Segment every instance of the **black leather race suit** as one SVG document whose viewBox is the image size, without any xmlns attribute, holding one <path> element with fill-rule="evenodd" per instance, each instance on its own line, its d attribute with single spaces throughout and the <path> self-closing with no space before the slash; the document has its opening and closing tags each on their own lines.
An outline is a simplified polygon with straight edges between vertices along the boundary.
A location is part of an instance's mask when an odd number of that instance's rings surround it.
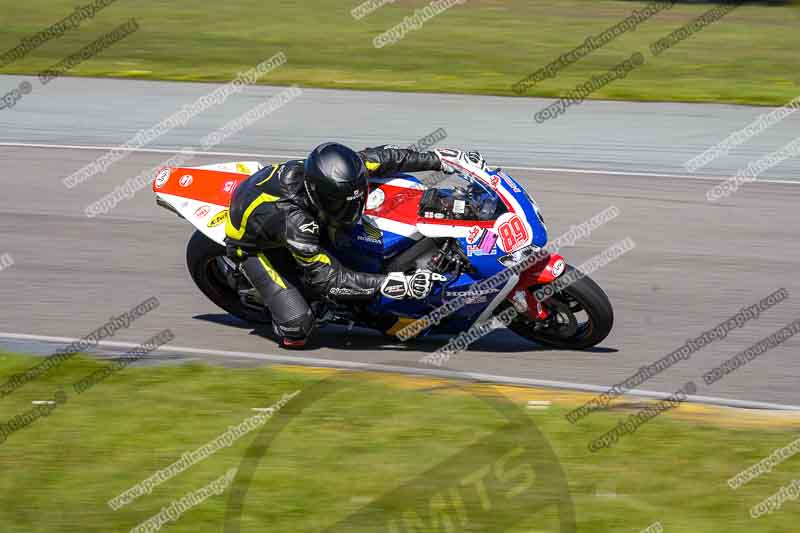
<svg viewBox="0 0 800 533">
<path fill-rule="evenodd" d="M 232 259 L 243 259 L 244 271 L 261 295 L 271 314 L 276 335 L 290 339 L 305 339 L 310 333 L 314 323 L 314 315 L 307 301 L 328 297 L 338 300 L 370 300 L 376 297 L 386 276 L 353 271 L 343 266 L 322 247 L 320 220 L 305 191 L 303 160 L 295 160 L 264 168 L 240 184 L 233 195 L 226 227 L 228 254 Z M 376 147 L 357 152 L 366 165 L 369 177 L 384 177 L 400 172 L 441 170 L 438 154 L 386 147 Z"/>
</svg>

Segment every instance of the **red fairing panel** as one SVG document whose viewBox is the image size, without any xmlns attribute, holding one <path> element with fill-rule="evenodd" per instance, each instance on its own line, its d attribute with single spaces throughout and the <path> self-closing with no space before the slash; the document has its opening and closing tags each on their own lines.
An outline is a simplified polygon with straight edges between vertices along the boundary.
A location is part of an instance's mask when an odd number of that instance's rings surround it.
<svg viewBox="0 0 800 533">
<path fill-rule="evenodd" d="M 557 279 L 565 271 L 566 263 L 562 256 L 553 252 L 549 257 L 538 262 L 523 272 L 518 283 L 517 288 L 528 288 L 533 286 L 551 283 Z"/>
<path fill-rule="evenodd" d="M 380 184 L 372 183 L 370 189 L 370 196 L 373 198 L 379 197 L 380 193 L 376 194 L 376 190 L 383 192 L 383 200 L 375 207 L 369 208 L 370 204 L 368 201 L 368 207 L 364 212 L 365 215 L 391 220 L 405 224 L 415 225 L 417 221 L 417 214 L 419 203 L 424 193 L 422 190 L 387 184 Z"/>
<path fill-rule="evenodd" d="M 176 168 L 164 167 L 157 172 L 153 185 L 153 192 L 158 193 L 168 194 L 211 204 L 223 206 L 229 206 L 232 194 L 238 184 L 248 178 L 248 174 L 191 168 Z"/>
</svg>

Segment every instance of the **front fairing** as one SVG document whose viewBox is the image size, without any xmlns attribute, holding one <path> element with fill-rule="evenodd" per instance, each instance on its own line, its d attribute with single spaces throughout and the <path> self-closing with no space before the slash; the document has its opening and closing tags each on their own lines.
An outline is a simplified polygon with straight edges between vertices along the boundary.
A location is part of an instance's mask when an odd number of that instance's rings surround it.
<svg viewBox="0 0 800 533">
<path fill-rule="evenodd" d="M 460 331 L 472 324 L 495 299 L 503 287 L 483 290 L 475 295 L 475 285 L 505 269 L 499 259 L 519 249 L 545 246 L 548 238 L 547 229 L 536 203 L 518 182 L 498 168 L 479 176 L 455 176 L 462 180 L 461 186 L 477 207 L 468 213 L 484 213 L 468 218 L 459 218 L 427 214 L 421 209 L 415 224 L 422 237 L 455 239 L 473 268 L 473 272 L 465 273 L 435 289 L 426 300 L 396 300 L 381 298 L 369 307 L 370 313 L 415 318 L 422 317 L 451 300 L 469 293 L 474 296 L 470 303 L 455 311 L 441 324 L 433 328 L 433 332 Z M 388 258 L 417 240 L 385 230 L 378 234 L 368 222 L 356 227 L 348 237 L 349 245 L 339 244 L 337 254 L 346 265 L 367 272 L 381 272 Z M 455 187 L 441 188 L 443 203 L 451 206 Z M 495 199 L 496 209 L 490 209 L 489 197 Z"/>
<path fill-rule="evenodd" d="M 497 169 L 489 173 L 494 177 L 499 178 L 498 187 L 503 193 L 508 202 L 519 208 L 527 223 L 530 227 L 532 231 L 532 241 L 529 243 L 542 248 L 547 242 L 548 237 L 546 225 L 536 202 L 524 188 L 512 177 L 500 169 Z"/>
<path fill-rule="evenodd" d="M 492 217 L 477 216 L 470 219 L 447 220 L 429 219 L 420 220 L 421 232 L 430 236 L 448 236 L 455 238 L 479 277 L 484 278 L 495 274 L 504 268 L 499 259 L 518 250 L 528 247 L 544 247 L 548 239 L 547 229 L 537 204 L 518 182 L 499 168 L 476 176 L 460 176 L 468 185 L 467 198 L 476 204 L 468 212 L 474 213 L 488 204 L 487 197 L 498 203 Z M 490 208 L 481 210 L 489 213 Z"/>
</svg>

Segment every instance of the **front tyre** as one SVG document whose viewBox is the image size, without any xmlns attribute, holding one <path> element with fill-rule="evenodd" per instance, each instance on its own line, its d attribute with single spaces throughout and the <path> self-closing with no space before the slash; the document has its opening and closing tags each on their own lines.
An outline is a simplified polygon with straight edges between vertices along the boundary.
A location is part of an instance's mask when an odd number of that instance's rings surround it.
<svg viewBox="0 0 800 533">
<path fill-rule="evenodd" d="M 543 301 L 542 305 L 549 311 L 550 316 L 545 322 L 535 322 L 528 317 L 520 315 L 507 326 L 513 332 L 527 339 L 555 348 L 581 350 L 595 346 L 604 340 L 612 330 L 614 318 L 612 306 L 605 292 L 589 276 L 584 276 Z M 568 266 L 564 276 L 577 271 L 574 267 Z"/>
<path fill-rule="evenodd" d="M 192 278 L 199 289 L 215 304 L 229 313 L 245 321 L 257 323 L 270 323 L 271 319 L 265 308 L 256 301 L 252 301 L 246 294 L 254 292 L 248 281 L 232 265 L 226 257 L 226 249 L 206 236 L 201 231 L 195 231 L 187 245 L 186 255 L 187 267 Z"/>
</svg>

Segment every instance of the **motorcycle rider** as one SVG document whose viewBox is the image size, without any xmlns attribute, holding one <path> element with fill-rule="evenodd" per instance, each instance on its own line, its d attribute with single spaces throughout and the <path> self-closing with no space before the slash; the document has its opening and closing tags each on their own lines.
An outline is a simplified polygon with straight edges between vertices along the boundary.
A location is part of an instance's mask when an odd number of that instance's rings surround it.
<svg viewBox="0 0 800 533">
<path fill-rule="evenodd" d="M 444 281 L 444 277 L 422 268 L 408 274 L 400 272 L 377 274 L 358 272 L 346 268 L 321 246 L 321 237 L 355 225 L 361 217 L 367 197 L 369 178 L 388 176 L 400 172 L 437 171 L 452 173 L 463 167 L 485 169 L 485 162 L 479 153 L 442 149 L 429 152 L 418 152 L 386 145 L 357 152 L 338 143 L 325 143 L 314 149 L 305 160 L 294 160 L 261 169 L 239 185 L 233 194 L 226 226 L 227 256 L 233 260 L 242 262 L 244 272 L 261 296 L 272 317 L 273 328 L 283 347 L 303 347 L 313 329 L 315 317 L 308 300 L 370 301 L 381 296 L 393 299 L 412 298 L 423 299 L 432 291 L 434 281 Z"/>
</svg>

